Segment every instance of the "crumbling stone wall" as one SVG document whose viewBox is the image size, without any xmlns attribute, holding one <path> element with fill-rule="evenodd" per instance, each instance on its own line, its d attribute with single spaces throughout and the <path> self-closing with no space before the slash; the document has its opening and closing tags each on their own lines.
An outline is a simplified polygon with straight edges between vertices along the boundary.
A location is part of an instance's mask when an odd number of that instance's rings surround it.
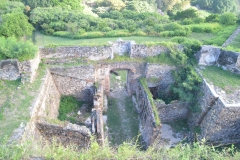
<svg viewBox="0 0 240 160">
<path fill-rule="evenodd" d="M 200 65 L 204 65 L 208 66 L 213 65 L 218 65 L 223 66 L 223 68 L 240 74 L 240 66 L 239 68 L 240 60 L 240 53 L 231 51 L 223 50 L 221 48 L 213 46 L 208 46 L 204 45 L 201 49 L 196 56 L 198 60 L 198 64 Z"/>
<path fill-rule="evenodd" d="M 16 60 L 3 60 L 1 61 L 0 62 L 0 79 L 7 80 L 16 80 L 16 79 L 20 78 L 20 75 L 18 67 L 18 61 Z"/>
<path fill-rule="evenodd" d="M 75 96 L 78 100 L 82 101 L 91 102 L 92 104 L 93 99 L 93 95 L 92 90 L 93 90 L 92 86 L 94 85 L 95 79 L 95 68 L 92 66 L 77 66 L 79 67 L 59 68 L 54 68 L 50 69 L 52 75 L 55 83 L 59 91 L 62 95 L 71 95 Z"/>
<path fill-rule="evenodd" d="M 222 145 L 225 144 L 235 143 L 239 142 L 240 136 L 239 129 L 240 131 L 240 104 L 229 104 L 225 103 L 223 99 L 215 92 L 214 88 L 210 85 L 204 80 L 202 87 L 202 93 L 203 95 L 199 97 L 199 100 L 201 111 L 200 113 L 194 113 L 190 116 L 189 121 L 191 126 L 196 126 L 200 127 L 201 131 L 200 136 L 199 134 L 199 139 L 205 138 L 208 142 Z"/>
<path fill-rule="evenodd" d="M 158 110 L 158 113 L 161 120 L 161 122 L 170 122 L 177 121 L 183 119 L 187 119 L 190 112 L 189 107 L 190 103 L 185 102 L 181 102 L 175 101 L 169 104 L 165 104 L 164 102 L 160 101 L 155 101 L 155 104 Z"/>
<path fill-rule="evenodd" d="M 51 143 L 54 139 L 59 143 L 60 143 L 65 146 L 74 144 L 80 149 L 89 147 L 91 134 L 90 130 L 85 126 L 81 126 L 74 124 L 69 123 L 63 124 L 52 124 L 46 121 L 39 121 L 41 122 L 37 122 L 36 125 L 41 135 L 44 139 L 50 141 Z"/>
<path fill-rule="evenodd" d="M 152 144 L 156 140 L 159 135 L 160 137 L 160 126 L 156 126 L 156 124 L 152 108 L 149 98 L 143 87 L 140 83 L 137 84 L 139 84 L 137 88 L 136 89 L 136 99 L 138 106 L 138 111 L 140 119 L 140 129 L 141 135 L 145 144 L 145 146 L 148 146 Z"/>
<path fill-rule="evenodd" d="M 117 62 L 115 63 L 100 63 L 96 68 L 96 80 L 100 83 L 102 84 L 105 93 L 108 94 L 110 90 L 110 80 L 109 78 L 111 69 L 112 70 L 128 70 L 127 81 L 127 89 L 130 94 L 134 93 L 135 91 L 137 80 L 139 78 L 145 74 L 145 65 L 144 63 L 126 62 Z"/>
<path fill-rule="evenodd" d="M 43 84 L 41 86 L 40 91 L 38 95 L 34 101 L 31 107 L 30 106 L 31 111 L 30 112 L 31 118 L 30 120 L 24 129 L 24 136 L 32 138 L 37 138 L 41 135 L 36 127 L 35 122 L 40 118 L 38 117 L 42 117 L 50 119 L 56 119 L 58 116 L 58 111 L 60 100 L 60 96 L 61 96 L 57 88 L 49 71 L 47 71 L 46 75 L 43 80 Z"/>
<path fill-rule="evenodd" d="M 0 61 L 0 79 L 9 80 L 15 80 L 19 78 L 21 78 L 22 83 L 29 82 L 33 82 L 35 77 L 38 66 L 40 62 L 40 57 L 38 53 L 34 59 L 26 61 L 20 62 L 19 61 L 15 59 L 11 59 L 5 60 Z"/>
<path fill-rule="evenodd" d="M 112 47 L 110 46 L 101 46 L 85 47 L 77 46 L 75 47 L 66 47 L 48 48 L 42 48 L 40 49 L 41 57 L 44 58 L 48 59 L 52 58 L 65 60 L 66 62 L 70 60 L 68 59 L 78 59 L 85 58 L 96 61 L 99 60 L 111 58 L 113 57 Z"/>
<path fill-rule="evenodd" d="M 136 44 L 132 44 L 130 49 L 130 53 L 129 53 L 131 58 L 137 57 L 142 58 L 144 58 L 150 56 L 155 56 L 160 54 L 169 52 L 170 51 L 166 48 L 168 47 L 162 46 L 153 46 L 149 47 L 145 45 Z"/>
</svg>

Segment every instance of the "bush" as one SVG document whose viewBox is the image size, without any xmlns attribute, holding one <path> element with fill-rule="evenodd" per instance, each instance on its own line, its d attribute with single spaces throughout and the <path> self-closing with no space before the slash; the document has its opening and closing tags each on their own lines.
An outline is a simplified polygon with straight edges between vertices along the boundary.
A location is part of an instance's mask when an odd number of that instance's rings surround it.
<svg viewBox="0 0 240 160">
<path fill-rule="evenodd" d="M 194 23 L 192 19 L 188 18 L 185 18 L 182 22 L 181 20 L 181 24 L 185 25 L 189 25 Z"/>
<path fill-rule="evenodd" d="M 224 25 L 232 25 L 236 24 L 236 22 L 237 18 L 235 14 L 228 12 L 230 13 L 223 13 L 219 18 L 219 22 Z"/>
<path fill-rule="evenodd" d="M 3 59 L 17 59 L 20 61 L 22 61 L 32 59 L 34 58 L 36 54 L 38 49 L 37 48 L 33 43 L 29 41 L 25 42 L 19 41 L 15 38 L 13 37 L 6 38 L 2 37 L 0 37 L 0 60 Z"/>
<path fill-rule="evenodd" d="M 78 39 L 89 38 L 100 38 L 104 36 L 104 33 L 100 32 L 86 32 L 86 33 L 79 35 L 77 34 L 73 36 L 74 39 Z"/>
<path fill-rule="evenodd" d="M 219 15 L 217 14 L 212 14 L 207 17 L 205 19 L 206 22 L 219 22 Z"/>
<path fill-rule="evenodd" d="M 112 30 L 114 31 L 110 31 L 105 34 L 106 37 L 123 37 L 130 36 L 130 33 L 126 30 Z"/>
</svg>

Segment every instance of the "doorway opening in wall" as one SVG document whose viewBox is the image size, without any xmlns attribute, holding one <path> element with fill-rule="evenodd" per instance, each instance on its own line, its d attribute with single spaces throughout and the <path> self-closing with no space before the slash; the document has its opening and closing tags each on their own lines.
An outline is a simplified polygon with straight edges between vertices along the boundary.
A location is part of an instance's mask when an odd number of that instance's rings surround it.
<svg viewBox="0 0 240 160">
<path fill-rule="evenodd" d="M 112 145 L 119 145 L 127 141 L 134 141 L 136 137 L 137 139 L 139 129 L 138 128 L 139 123 L 138 119 L 138 115 L 135 108 L 131 95 L 127 92 L 126 84 L 127 82 L 128 70 L 115 70 L 110 72 L 110 91 L 108 99 L 107 120 L 107 128 L 108 126 L 107 136 L 109 140 Z"/>
</svg>

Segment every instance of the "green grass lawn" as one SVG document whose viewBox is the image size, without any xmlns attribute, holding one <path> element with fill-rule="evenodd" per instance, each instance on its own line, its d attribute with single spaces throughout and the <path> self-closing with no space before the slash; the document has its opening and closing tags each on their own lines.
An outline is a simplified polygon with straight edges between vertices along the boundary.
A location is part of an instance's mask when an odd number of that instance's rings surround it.
<svg viewBox="0 0 240 160">
<path fill-rule="evenodd" d="M 134 40 L 136 43 L 141 44 L 148 42 L 165 42 L 170 40 L 172 38 L 170 37 L 154 37 L 138 36 L 122 37 L 104 38 L 84 39 L 72 39 L 68 38 L 56 37 L 48 35 L 45 35 L 39 32 L 35 32 L 35 37 L 36 45 L 39 46 L 43 46 L 51 44 L 64 45 L 68 45 L 75 46 L 73 45 L 79 46 L 83 46 L 92 45 L 90 46 L 99 45 L 107 45 L 108 43 L 108 41 L 115 41 L 119 38 L 123 39 L 124 40 Z M 189 37 L 189 38 L 193 38 L 203 42 L 204 40 L 213 38 L 216 35 L 209 33 L 192 33 Z"/>
<path fill-rule="evenodd" d="M 42 34 L 43 33 L 37 32 L 35 33 L 35 37 L 36 45 L 39 46 L 44 46 L 49 44 L 68 45 L 84 46 L 89 45 L 93 46 L 94 45 L 107 45 L 108 43 L 108 41 L 115 41 L 119 38 L 123 39 L 124 40 L 133 40 L 137 42 L 135 43 L 153 42 L 162 42 L 170 39 L 171 38 L 161 37 L 142 37 L 138 36 L 124 37 L 104 38 L 85 39 L 74 39 L 58 37 L 51 36 Z"/>
<path fill-rule="evenodd" d="M 218 67 L 214 66 L 210 66 L 208 67 L 205 68 L 207 69 L 201 70 L 202 75 L 208 80 L 206 81 L 208 81 L 212 82 L 214 85 L 219 87 L 223 89 L 228 93 L 230 93 L 236 89 L 238 89 L 240 86 L 240 75 L 237 75 L 229 71 L 226 71 Z"/>
</svg>

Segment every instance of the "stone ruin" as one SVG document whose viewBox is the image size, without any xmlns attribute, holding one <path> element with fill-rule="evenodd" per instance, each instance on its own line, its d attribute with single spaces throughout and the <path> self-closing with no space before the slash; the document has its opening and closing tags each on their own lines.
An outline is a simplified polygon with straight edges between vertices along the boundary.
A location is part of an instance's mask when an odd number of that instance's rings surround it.
<svg viewBox="0 0 240 160">
<path fill-rule="evenodd" d="M 47 73 L 38 96 L 31 108 L 31 119 L 25 128 L 23 135 L 37 137 L 41 136 L 48 140 L 56 137 L 58 141 L 64 144 L 75 143 L 81 148 L 88 147 L 90 142 L 90 135 L 95 134 L 100 144 L 104 144 L 104 134 L 102 113 L 104 109 L 104 104 L 103 99 L 109 93 L 110 87 L 109 75 L 112 70 L 127 70 L 127 91 L 131 94 L 133 99 L 136 103 L 139 120 L 140 132 L 145 146 L 149 146 L 161 138 L 160 126 L 156 125 L 152 107 L 149 97 L 138 79 L 145 76 L 148 81 L 148 85 L 154 96 L 155 92 L 161 92 L 166 95 L 170 85 L 174 82 L 170 72 L 177 68 L 164 64 L 152 64 L 137 62 L 119 62 L 109 63 L 100 61 L 95 65 L 80 65 L 69 67 L 62 67 L 57 65 L 76 59 L 86 58 L 92 60 L 100 60 L 114 57 L 114 54 L 128 54 L 131 58 L 152 56 L 165 53 L 168 50 L 162 46 L 148 47 L 144 45 L 138 45 L 131 41 L 125 42 L 121 40 L 110 44 L 110 46 L 94 47 L 59 47 L 55 49 L 40 48 L 40 57 L 45 59 L 46 63 L 55 65 L 50 68 Z M 230 103 L 225 100 L 216 91 L 213 86 L 209 84 L 204 80 L 202 88 L 203 95 L 198 95 L 198 100 L 200 104 L 201 112 L 197 113 L 190 112 L 189 107 L 191 104 L 184 102 L 174 101 L 169 104 L 156 101 L 154 102 L 157 107 L 158 114 L 162 122 L 172 122 L 187 119 L 191 128 L 200 127 L 199 139 L 205 138 L 209 143 L 226 144 L 239 142 L 240 136 L 239 129 L 240 131 L 240 102 L 234 102 Z M 64 123 L 56 124 L 53 119 L 57 119 L 60 100 L 61 95 L 73 95 L 79 100 L 93 104 L 90 127 L 76 125 L 69 123 Z M 197 55 L 199 61 L 199 65 L 220 65 L 237 73 L 239 72 L 239 53 L 235 53 L 208 46 L 203 46 L 201 50 Z M 22 63 L 15 61 L 0 61 L 0 77 L 4 79 L 17 79 L 25 66 L 33 65 L 31 61 Z M 31 66 L 28 73 L 30 81 L 32 80 L 36 71 L 32 71 L 37 67 Z M 34 62 L 35 66 L 39 63 L 40 58 Z M 99 87 L 96 89 L 95 83 L 99 83 Z M 158 81 L 151 81 L 151 79 L 158 79 Z"/>
</svg>

